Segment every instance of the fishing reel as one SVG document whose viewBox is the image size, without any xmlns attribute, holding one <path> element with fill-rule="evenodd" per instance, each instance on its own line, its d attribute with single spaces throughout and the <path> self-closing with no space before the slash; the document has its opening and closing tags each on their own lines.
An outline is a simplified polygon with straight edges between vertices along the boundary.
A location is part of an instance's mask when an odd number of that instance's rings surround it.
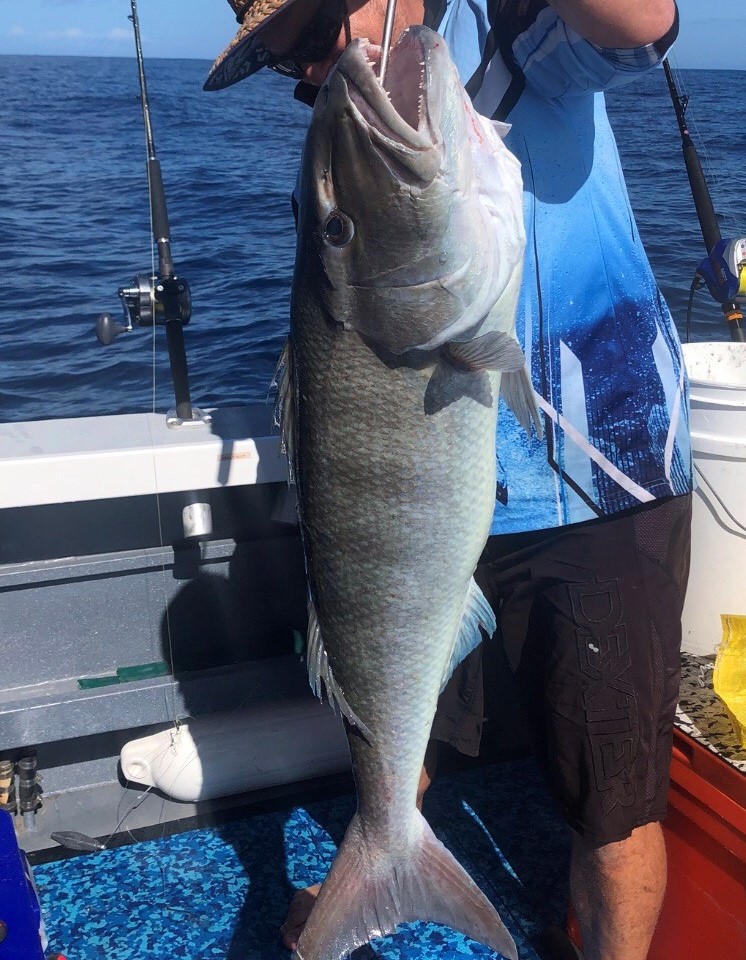
<svg viewBox="0 0 746 960">
<path fill-rule="evenodd" d="M 96 320 L 96 335 L 100 343 L 105 346 L 109 346 L 119 334 L 132 331 L 133 326 L 150 326 L 176 321 L 183 325 L 187 324 L 191 317 L 191 292 L 187 281 L 177 277 L 166 279 L 140 274 L 133 279 L 131 286 L 119 288 L 118 294 L 122 303 L 124 324 L 117 323 L 109 312 L 101 314 Z"/>
<path fill-rule="evenodd" d="M 686 341 L 690 342 L 692 307 L 694 295 L 697 290 L 706 286 L 711 296 L 720 306 L 731 330 L 731 335 L 734 340 L 741 341 L 745 339 L 743 327 L 744 317 L 743 305 L 746 300 L 746 238 L 730 240 L 719 239 L 712 248 L 711 253 L 698 264 L 690 289 L 686 317 Z"/>
<path fill-rule="evenodd" d="M 730 240 L 720 240 L 713 248 L 709 256 L 703 259 L 698 266 L 697 272 L 706 284 L 711 295 L 717 302 L 722 304 L 746 297 L 746 238 Z"/>
</svg>

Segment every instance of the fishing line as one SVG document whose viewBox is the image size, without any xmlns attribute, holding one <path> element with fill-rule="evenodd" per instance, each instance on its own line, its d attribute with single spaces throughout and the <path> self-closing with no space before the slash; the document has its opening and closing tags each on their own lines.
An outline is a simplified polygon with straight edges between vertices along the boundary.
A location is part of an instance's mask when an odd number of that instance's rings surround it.
<svg viewBox="0 0 746 960">
<path fill-rule="evenodd" d="M 66 849 L 75 851 L 98 852 L 111 849 L 108 845 L 112 838 L 116 835 L 123 823 L 131 813 L 141 805 L 152 788 L 148 787 L 142 796 L 137 799 L 120 818 L 119 815 L 123 801 L 127 796 L 127 789 L 130 781 L 126 781 L 115 814 L 119 818 L 113 830 L 103 841 L 99 841 L 92 837 L 75 831 L 55 831 L 50 834 L 50 839 Z M 134 841 L 134 837 L 128 827 L 127 832 Z"/>
<path fill-rule="evenodd" d="M 135 784 L 126 778 L 122 794 L 116 809 L 117 823 L 105 839 L 100 841 L 80 833 L 63 831 L 52 833 L 51 838 L 68 849 L 92 852 L 112 851 L 117 848 L 109 847 L 109 843 L 118 833 L 131 814 L 140 807 L 155 789 L 153 785 L 149 785 L 124 813 L 120 815 L 122 805 L 128 795 L 127 791 Z M 161 901 L 157 905 L 167 911 L 178 913 L 198 924 L 203 924 L 203 919 L 193 913 L 191 908 L 169 902 L 167 895 L 169 887 L 167 871 L 159 852 L 153 851 L 151 855 L 161 878 Z M 167 797 L 161 796 L 161 809 L 157 823 L 161 829 L 159 838 L 153 838 L 161 842 L 165 839 L 165 829 L 164 814 Z M 147 760 L 156 760 L 164 753 L 173 747 L 173 740 L 149 756 Z M 136 848 L 143 841 L 135 836 L 128 825 L 124 830 Z M 138 855 L 142 861 L 147 860 L 149 854 L 138 849 Z"/>
<path fill-rule="evenodd" d="M 150 222 L 151 281 L 150 285 L 152 326 L 151 343 L 151 416 L 147 418 L 150 441 L 159 543 L 162 555 L 166 548 L 163 530 L 163 513 L 159 484 L 156 444 L 152 427 L 157 411 L 157 387 L 155 286 L 163 277 L 173 277 L 168 226 L 162 197 L 159 208 L 160 224 L 156 224 L 153 175 L 160 177 L 159 169 L 153 169 L 157 163 L 150 119 L 146 83 L 135 0 L 131 0 L 132 18 L 135 34 L 144 122 Z M 173 725 L 167 742 L 148 757 L 148 761 L 161 758 L 170 751 L 173 756 L 161 774 L 168 774 L 178 762 L 178 739 L 186 735 L 181 729 L 181 719 L 188 719 L 188 714 L 180 718 L 178 711 L 174 642 L 166 575 L 166 561 L 160 563 L 162 592 L 163 620 L 171 680 L 164 689 L 165 706 Z M 155 862 L 161 874 L 163 907 L 199 921 L 187 908 L 169 903 L 167 899 L 167 889 L 174 889 L 176 885 L 170 882 L 166 867 L 157 856 Z M 174 780 L 191 764 L 200 760 L 196 745 L 181 762 L 175 774 Z M 163 840 L 166 832 L 164 819 L 166 799 L 164 794 L 157 823 Z M 125 815 L 115 829 L 119 828 L 131 811 L 144 801 L 144 796 Z M 250 690 L 234 712 L 241 708 L 254 692 Z M 152 611 L 155 606 L 149 593 L 148 604 Z M 162 243 L 168 260 L 164 267 Z M 166 315 L 166 323 L 179 323 Z M 177 415 L 179 411 L 179 391 L 177 387 Z M 127 831 L 133 841 L 137 842 L 129 827 Z M 156 268 L 156 244 L 158 253 L 158 268 Z M 145 793 L 152 791 L 152 785 Z"/>
<path fill-rule="evenodd" d="M 151 278 L 150 291 L 152 324 L 151 347 L 151 413 L 155 417 L 157 392 L 155 283 L 157 278 L 156 267 L 156 228 L 154 213 L 151 161 L 154 155 L 153 139 L 149 111 L 136 0 L 131 0 L 132 15 L 128 18 L 133 22 L 140 83 L 140 93 L 145 131 L 145 148 L 150 222 L 149 241 L 151 261 Z M 172 632 L 166 580 L 166 565 L 164 560 L 161 564 L 161 577 L 165 615 L 166 638 L 170 672 L 172 679 L 170 684 L 171 696 L 169 704 L 168 685 L 164 690 L 165 706 L 177 731 L 179 726 L 176 689 L 173 679 L 175 672 Z M 165 549 L 162 512 L 158 482 L 156 447 L 152 429 L 152 423 L 149 418 L 147 422 L 150 439 L 156 507 L 159 545 L 162 553 Z"/>
<path fill-rule="evenodd" d="M 158 905 L 166 911 L 179 914 L 199 926 L 204 926 L 209 919 L 193 912 L 193 908 L 171 903 L 167 894 L 177 888 L 169 879 L 169 869 L 158 851 L 147 853 L 140 851 L 143 861 L 149 856 L 153 857 L 154 863 L 161 876 L 161 901 Z M 163 772 L 167 774 L 176 761 L 176 738 L 183 735 L 178 726 L 172 730 L 169 741 L 145 756 L 148 762 L 157 761 L 171 750 L 174 754 L 173 759 Z M 105 848 L 127 819 L 144 801 L 147 795 L 157 788 L 151 784 L 120 818 L 112 831 L 103 843 Z M 157 823 L 160 829 L 159 843 L 165 839 L 166 833 L 164 817 L 167 794 L 161 793 L 161 807 Z M 188 766 L 200 757 L 196 744 L 194 749 L 184 760 L 178 768 L 173 778 L 174 782 Z M 255 686 L 249 689 L 245 697 L 228 715 L 238 712 L 253 696 L 258 685 L 258 681 Z M 117 808 L 117 815 L 126 796 L 126 790 L 134 784 L 126 778 L 124 791 Z M 135 845 L 142 843 L 132 832 L 128 826 L 125 831 Z"/>
<path fill-rule="evenodd" d="M 171 680 L 164 689 L 164 696 L 166 708 L 170 715 L 174 728 L 178 732 L 181 720 L 178 713 L 178 706 L 175 677 L 176 669 L 173 650 L 173 641 L 168 592 L 166 580 L 166 563 L 163 559 L 160 564 L 166 639 Z M 162 514 L 158 484 L 156 453 L 151 421 L 147 420 L 151 446 L 158 532 L 160 546 L 162 554 L 165 549 Z M 153 608 L 149 596 L 149 607 Z M 169 688 L 171 695 L 169 703 Z"/>
<path fill-rule="evenodd" d="M 152 427 L 152 418 L 156 417 L 157 393 L 156 321 L 155 284 L 158 277 L 156 270 L 156 249 L 152 175 L 151 169 L 152 139 L 139 28 L 136 5 L 136 0 L 131 0 L 131 20 L 134 30 L 140 85 L 140 96 L 145 127 L 145 146 L 149 207 L 149 240 L 151 265 L 150 280 L 150 315 L 152 319 L 151 346 L 151 416 L 146 416 L 146 420 L 150 442 L 159 544 L 162 556 L 165 550 L 163 530 L 163 518 L 158 477 L 156 445 Z M 173 724 L 173 736 L 178 736 L 180 723 L 177 710 L 177 693 L 174 679 L 175 669 L 172 632 L 166 576 L 166 563 L 164 559 L 160 563 L 166 638 L 170 674 L 164 692 L 165 709 Z M 114 830 L 104 842 L 104 847 L 118 831 L 129 816 L 142 804 L 153 789 L 151 784 L 118 820 Z M 158 629 L 158 618 L 153 616 L 155 606 L 146 580 L 147 605 L 150 612 L 151 629 Z M 157 822 L 161 829 L 161 840 L 165 836 L 164 799 Z M 165 870 L 161 866 L 164 906 L 170 906 L 166 901 L 166 881 Z M 117 808 L 117 815 L 132 783 L 126 779 L 123 796 Z M 162 748 L 161 754 L 173 746 L 172 740 Z M 134 843 L 138 842 L 128 827 L 127 832 Z"/>
<path fill-rule="evenodd" d="M 104 848 L 109 849 L 108 845 L 111 840 L 119 831 L 125 821 L 145 800 L 149 793 L 154 789 L 151 785 L 143 792 L 142 796 L 138 797 L 118 820 L 114 828 L 102 843 Z M 123 801 L 127 796 L 126 790 L 131 786 L 131 781 L 125 781 L 124 791 L 117 807 L 116 815 L 119 815 Z M 127 827 L 127 832 L 133 841 L 137 842 L 131 832 Z"/>
<path fill-rule="evenodd" d="M 136 277 L 131 289 L 121 288 L 119 293 L 124 305 L 126 326 L 116 325 L 108 314 L 102 314 L 97 324 L 97 334 L 101 343 L 108 346 L 118 334 L 132 329 L 133 324 L 151 326 L 151 411 L 145 415 L 150 444 L 157 527 L 157 540 L 160 557 L 145 574 L 145 607 L 149 621 L 148 637 L 155 638 L 161 633 L 161 655 L 169 661 L 167 678 L 162 688 L 165 708 L 163 719 L 172 724 L 165 742 L 145 757 L 149 764 L 171 751 L 171 762 L 164 765 L 166 774 L 179 763 L 178 742 L 180 735 L 173 629 L 170 615 L 169 590 L 166 580 L 167 549 L 171 549 L 175 567 L 175 547 L 167 546 L 164 536 L 164 521 L 158 473 L 158 452 L 153 427 L 157 413 L 157 382 L 156 327 L 160 321 L 166 326 L 170 362 L 176 396 L 176 418 L 168 418 L 168 426 L 194 420 L 207 423 L 207 419 L 191 406 L 181 326 L 190 320 L 191 302 L 187 281 L 176 278 L 170 251 L 170 232 L 160 169 L 153 140 L 136 0 L 130 0 L 131 14 L 128 18 L 134 29 L 140 95 L 145 131 L 145 145 L 149 208 L 150 277 Z M 115 826 L 103 842 L 74 831 L 62 831 L 51 834 L 51 838 L 68 849 L 82 851 L 104 850 L 130 817 L 156 788 L 152 783 L 122 812 L 123 803 L 130 797 L 133 786 L 145 786 L 127 778 L 114 814 Z M 160 870 L 163 906 L 197 920 L 188 908 L 172 904 L 166 901 L 167 881 L 166 871 L 156 855 L 156 864 Z M 159 565 L 163 600 L 156 605 L 151 586 L 151 574 L 156 577 Z M 164 793 L 156 826 L 160 827 L 161 841 L 165 836 L 165 807 L 168 795 Z M 193 750 L 176 774 L 199 757 Z M 128 825 L 125 832 L 135 844 L 140 843 Z M 156 619 L 161 603 L 164 610 L 162 618 Z M 147 554 L 153 549 L 147 546 L 143 552 Z"/>
</svg>

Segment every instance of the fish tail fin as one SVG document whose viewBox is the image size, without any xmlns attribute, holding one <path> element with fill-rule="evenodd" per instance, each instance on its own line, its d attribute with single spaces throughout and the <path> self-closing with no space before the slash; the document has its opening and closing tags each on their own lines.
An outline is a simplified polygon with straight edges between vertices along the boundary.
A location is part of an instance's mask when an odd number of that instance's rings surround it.
<svg viewBox="0 0 746 960">
<path fill-rule="evenodd" d="M 418 811 L 416 825 L 420 840 L 394 859 L 375 846 L 375 840 L 364 833 L 357 813 L 352 820 L 331 870 L 323 885 L 300 940 L 293 960 L 339 960 L 370 940 L 394 932 L 398 924 L 420 920 L 444 924 L 499 952 L 509 960 L 518 960 L 515 943 L 494 907 L 454 857 L 436 837 Z"/>
</svg>

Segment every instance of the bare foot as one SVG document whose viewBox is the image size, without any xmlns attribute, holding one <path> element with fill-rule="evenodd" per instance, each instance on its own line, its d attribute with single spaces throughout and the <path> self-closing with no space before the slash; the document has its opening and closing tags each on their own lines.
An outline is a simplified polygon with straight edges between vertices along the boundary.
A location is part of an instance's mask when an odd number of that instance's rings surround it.
<svg viewBox="0 0 746 960">
<path fill-rule="evenodd" d="M 321 886 L 317 884 L 296 892 L 291 902 L 286 919 L 280 928 L 284 945 L 290 950 L 295 951 L 301 934 L 312 909 Z"/>
</svg>

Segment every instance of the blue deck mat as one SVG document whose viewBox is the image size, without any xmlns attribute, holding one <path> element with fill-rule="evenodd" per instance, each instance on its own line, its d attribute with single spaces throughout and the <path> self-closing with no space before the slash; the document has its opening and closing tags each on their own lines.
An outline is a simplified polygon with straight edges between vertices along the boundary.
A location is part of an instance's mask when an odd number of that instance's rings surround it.
<svg viewBox="0 0 746 960">
<path fill-rule="evenodd" d="M 338 797 L 205 829 L 195 830 L 36 867 L 33 873 L 40 893 L 50 946 L 73 960 L 290 960 L 277 935 L 293 891 L 323 879 L 354 808 L 354 797 Z M 516 760 L 437 779 L 426 796 L 424 813 L 437 833 L 497 907 L 517 943 L 522 960 L 535 960 L 537 955 L 530 945 L 548 924 L 562 922 L 568 901 L 567 879 L 569 858 L 569 834 L 553 809 L 533 762 Z M 491 950 L 435 924 L 414 923 L 358 953 L 384 960 L 440 960 L 456 957 L 496 958 Z"/>
</svg>

